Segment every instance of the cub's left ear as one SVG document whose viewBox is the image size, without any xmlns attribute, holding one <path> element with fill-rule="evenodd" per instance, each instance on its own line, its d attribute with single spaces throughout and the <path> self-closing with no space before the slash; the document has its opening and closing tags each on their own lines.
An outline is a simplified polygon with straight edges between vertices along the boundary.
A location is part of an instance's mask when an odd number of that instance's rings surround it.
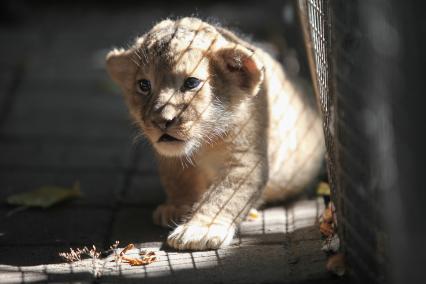
<svg viewBox="0 0 426 284">
<path fill-rule="evenodd" d="M 236 46 L 232 48 L 223 48 L 215 52 L 214 57 L 225 77 L 229 80 L 231 84 L 237 84 L 237 87 L 251 95 L 256 95 L 258 92 L 264 77 L 264 69 L 263 65 L 259 60 L 254 52 L 242 46 Z"/>
<path fill-rule="evenodd" d="M 123 88 L 127 89 L 131 89 L 134 83 L 135 75 L 137 68 L 133 49 L 126 50 L 122 49 L 114 49 L 107 54 L 106 59 L 106 68 L 108 73 L 112 80 L 118 84 Z"/>
</svg>

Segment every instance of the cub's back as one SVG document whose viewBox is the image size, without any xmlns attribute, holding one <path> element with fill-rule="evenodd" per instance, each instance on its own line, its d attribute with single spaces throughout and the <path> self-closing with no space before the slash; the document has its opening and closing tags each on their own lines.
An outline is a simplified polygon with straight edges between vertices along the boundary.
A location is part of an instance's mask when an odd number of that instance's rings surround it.
<svg viewBox="0 0 426 284">
<path fill-rule="evenodd" d="M 325 151 L 321 118 L 317 110 L 307 103 L 305 96 L 286 75 L 281 65 L 267 53 L 245 41 L 226 29 L 218 28 L 219 32 L 228 40 L 244 46 L 252 50 L 264 65 L 264 82 L 259 95 L 267 95 L 267 110 L 259 110 L 267 112 L 269 119 L 268 128 L 268 148 L 269 180 L 263 195 L 264 201 L 272 201 L 284 199 L 301 191 L 316 177 L 321 167 Z"/>
<path fill-rule="evenodd" d="M 264 90 L 268 98 L 269 128 L 268 146 L 269 180 L 263 197 L 267 201 L 283 199 L 300 191 L 310 183 L 317 175 L 320 170 L 325 150 L 322 128 L 322 122 L 319 113 L 305 100 L 304 95 L 285 74 L 280 64 L 268 54 L 261 50 L 255 51 L 264 64 L 265 72 Z"/>
</svg>

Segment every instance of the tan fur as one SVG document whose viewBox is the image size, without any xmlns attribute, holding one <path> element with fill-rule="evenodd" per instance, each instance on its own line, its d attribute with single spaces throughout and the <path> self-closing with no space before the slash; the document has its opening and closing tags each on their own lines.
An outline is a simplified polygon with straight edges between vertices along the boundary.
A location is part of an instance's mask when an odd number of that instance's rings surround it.
<svg viewBox="0 0 426 284">
<path fill-rule="evenodd" d="M 176 21 L 165 20 L 155 26 L 146 34 L 135 41 L 134 45 L 127 50 L 112 50 L 107 57 L 107 69 L 110 75 L 122 88 L 131 114 L 157 152 L 160 175 L 168 196 L 167 201 L 154 212 L 154 222 L 167 226 L 172 220 L 183 222 L 168 236 L 168 245 L 178 249 L 214 249 L 230 243 L 237 225 L 252 207 L 256 206 L 262 198 L 267 201 L 283 199 L 299 191 L 308 184 L 317 173 L 324 153 L 321 122 L 317 113 L 304 103 L 300 94 L 286 77 L 280 65 L 265 52 L 240 39 L 228 30 L 212 26 L 196 18 L 184 18 Z M 202 80 L 200 86 L 193 90 L 185 90 L 181 87 L 186 77 L 195 77 Z M 137 82 L 142 79 L 151 80 L 152 91 L 147 95 L 137 91 Z M 166 133 L 185 142 L 160 142 L 159 138 Z"/>
</svg>

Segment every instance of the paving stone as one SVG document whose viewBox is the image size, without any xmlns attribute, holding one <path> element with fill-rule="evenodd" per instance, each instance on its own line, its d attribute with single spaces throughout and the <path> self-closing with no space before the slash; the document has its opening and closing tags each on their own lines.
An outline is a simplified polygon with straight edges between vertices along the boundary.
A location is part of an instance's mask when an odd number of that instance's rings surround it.
<svg viewBox="0 0 426 284">
<path fill-rule="evenodd" d="M 43 44 L 43 36 L 38 31 L 30 29 L 32 27 L 11 27 L 7 28 L 0 26 L 0 42 L 2 43 L 0 46 L 0 51 L 2 55 L 0 59 L 0 70 L 5 71 L 11 71 L 10 68 L 19 64 L 27 65 L 31 59 Z M 0 77 L 5 76 L 7 72 L 1 72 Z"/>
<path fill-rule="evenodd" d="M 117 135 L 125 137 L 130 137 L 127 123 L 114 120 L 97 121 L 93 121 L 89 118 L 80 120 L 79 123 L 71 117 L 62 117 L 54 121 L 47 117 L 36 117 L 32 120 L 22 119 L 17 119 L 4 126 L 1 133 L 6 136 L 43 136 L 45 137 L 49 135 L 66 138 L 81 137 L 87 137 L 98 140 L 107 139 L 112 136 Z M 116 129 L 112 133 L 110 129 Z"/>
<path fill-rule="evenodd" d="M 113 225 L 112 235 L 110 238 L 111 242 L 119 240 L 121 244 L 134 243 L 134 244 L 149 243 L 154 243 L 161 246 L 161 244 L 165 239 L 169 230 L 160 227 L 153 224 L 152 219 L 152 213 L 155 207 L 142 206 L 140 207 L 122 207 L 116 214 Z"/>
<path fill-rule="evenodd" d="M 292 257 L 282 245 L 264 245 L 262 246 L 232 247 L 215 251 L 195 252 L 166 252 L 154 247 L 148 249 L 156 252 L 157 261 L 147 266 L 132 267 L 125 263 L 119 264 L 112 262 L 113 256 L 95 263 L 89 259 L 73 264 L 54 264 L 22 267 L 18 269 L 12 266 L 0 265 L 0 271 L 4 271 L 10 277 L 24 276 L 29 278 L 46 277 L 51 281 L 72 281 L 82 281 L 92 279 L 94 271 L 98 270 L 101 276 L 97 281 L 103 283 L 115 282 L 126 283 L 140 282 L 149 283 L 197 283 L 201 282 L 208 283 L 274 283 L 302 281 L 310 280 L 317 281 L 328 277 L 324 267 L 324 258 L 301 257 L 291 265 L 286 265 Z M 140 249 L 132 249 L 127 254 L 131 257 L 138 257 Z"/>
<path fill-rule="evenodd" d="M 46 137 L 54 136 L 109 137 L 114 137 L 118 136 L 127 138 L 131 136 L 131 126 L 123 100 L 120 96 L 105 95 L 101 92 L 91 91 L 88 85 L 78 85 L 61 89 L 56 86 L 52 87 L 43 85 L 39 86 L 34 85 L 35 89 L 33 91 L 30 84 L 21 89 L 12 111 L 3 127 L 2 131 L 4 135 L 18 134 L 21 135 L 43 135 Z"/>
<path fill-rule="evenodd" d="M 138 171 L 147 172 L 155 176 L 158 175 L 157 164 L 156 158 L 154 154 L 154 150 L 147 140 L 142 140 L 138 143 L 140 143 L 140 147 L 138 149 L 137 154 L 137 158 L 138 162 L 136 166 L 138 170 Z"/>
<path fill-rule="evenodd" d="M 97 81 L 83 82 L 80 80 L 43 80 L 31 81 L 27 79 L 23 81 L 19 90 L 16 111 L 16 115 L 27 118 L 36 115 L 44 115 L 46 111 L 48 116 L 51 111 L 60 109 L 66 112 L 68 115 L 73 112 L 92 113 L 95 115 L 101 115 L 100 120 L 109 117 L 121 120 L 126 120 L 127 110 L 123 99 L 115 85 L 105 77 L 105 85 L 100 85 Z"/>
<path fill-rule="evenodd" d="M 47 91 L 43 92 L 44 84 L 37 87 L 32 96 L 22 95 L 16 104 L 7 124 L 3 129 L 3 136 L 0 142 L 1 148 L 0 165 L 5 166 L 19 165 L 24 166 L 91 167 L 119 167 L 123 168 L 127 165 L 131 150 L 135 147 L 132 141 L 132 133 L 130 121 L 126 119 L 127 112 L 120 97 L 111 95 L 104 98 L 99 95 L 94 95 L 83 87 L 76 88 L 82 91 L 73 96 L 73 91 L 51 91 L 58 86 L 46 87 Z"/>
<path fill-rule="evenodd" d="M 0 272 L 5 283 L 51 283 L 49 282 L 58 283 L 91 283 L 95 278 L 93 274 L 92 266 L 87 264 L 83 265 L 79 264 L 57 264 L 30 266 L 20 266 L 0 265 Z"/>
<path fill-rule="evenodd" d="M 55 249 L 40 246 L 33 252 L 50 258 L 50 265 L 36 265 L 44 262 L 42 257 L 30 262 L 21 262 L 19 270 L 14 266 L 20 262 L 18 258 L 7 259 L 7 255 L 13 250 L 9 249 L 0 254 L 0 273 L 4 273 L 9 279 L 36 279 L 52 281 L 90 281 L 94 279 L 94 274 L 97 269 L 100 276 L 97 281 L 103 283 L 115 282 L 128 283 L 143 281 L 147 283 L 196 283 L 202 281 L 208 283 L 270 283 L 314 281 L 322 282 L 330 276 L 325 270 L 325 255 L 320 251 L 321 243 L 318 230 L 313 240 L 292 240 L 291 236 L 294 232 L 282 234 L 284 238 L 291 241 L 284 244 L 261 243 L 253 244 L 235 244 L 217 251 L 187 252 L 163 251 L 161 242 L 165 237 L 168 231 L 152 226 L 150 213 L 153 208 L 123 208 L 117 212 L 115 220 L 112 239 L 119 239 L 122 247 L 131 242 L 138 247 L 128 252 L 129 257 L 138 257 L 140 250 L 151 250 L 156 251 L 157 261 L 147 266 L 139 267 L 132 267 L 124 263 L 118 265 L 111 261 L 114 256 L 94 262 L 90 259 L 70 265 L 66 264 L 58 264 L 54 256 Z M 275 221 L 283 219 L 283 207 L 270 208 L 265 216 L 274 227 Z M 24 247 L 20 247 L 14 252 L 19 255 L 32 253 Z M 314 202 L 305 203 L 301 201 L 301 206 L 306 209 L 307 203 L 316 206 Z M 265 229 L 264 234 L 277 234 L 276 230 L 272 233 Z M 304 233 L 311 233 L 312 227 Z M 297 209 L 293 212 L 304 212 Z M 298 208 L 298 202 L 293 207 Z"/>
<path fill-rule="evenodd" d="M 260 246 L 232 247 L 215 251 L 193 252 L 170 252 L 162 251 L 155 247 L 142 248 L 142 250 L 156 251 L 157 261 L 147 266 L 139 267 L 132 267 L 124 263 L 118 265 L 111 261 L 114 256 L 94 262 L 89 259 L 72 265 L 62 264 L 39 265 L 20 268 L 19 272 L 28 278 L 45 276 L 51 281 L 68 280 L 81 281 L 93 278 L 93 270 L 98 269 L 101 277 L 98 281 L 104 283 L 114 282 L 127 283 L 142 281 L 149 283 L 186 283 L 190 282 L 223 283 L 275 283 L 304 281 L 308 280 L 312 281 L 324 279 L 328 277 L 325 267 L 325 257 L 316 253 L 318 246 L 309 248 L 311 254 L 299 255 L 300 251 L 296 251 L 289 254 L 288 249 L 278 245 L 258 245 Z M 15 277 L 19 275 L 16 268 L 0 264 L 0 271 L 5 271 Z M 131 257 L 138 257 L 140 249 L 133 249 L 126 254 Z"/>
<path fill-rule="evenodd" d="M 0 271 L 2 278 L 3 283 L 29 283 L 40 282 L 44 282 L 48 280 L 48 276 L 45 273 L 15 271 L 17 272 L 4 271 L 4 272 L 0 270 Z"/>
<path fill-rule="evenodd" d="M 111 37 L 106 37 L 100 36 L 93 39 L 94 35 L 88 34 L 78 36 L 68 34 L 51 37 L 51 44 L 39 52 L 30 63 L 28 67 L 28 71 L 27 80 L 34 81 L 44 80 L 49 81 L 53 80 L 56 81 L 71 80 L 77 80 L 81 82 L 88 82 L 93 81 L 100 82 L 107 78 L 106 72 L 104 66 L 105 58 L 108 51 L 113 40 Z"/>
<path fill-rule="evenodd" d="M 253 220 L 244 221 L 240 226 L 239 231 L 240 243 L 245 244 L 272 243 L 282 243 L 290 241 L 316 239 L 320 238 L 318 226 L 317 225 L 319 216 L 324 208 L 322 199 L 316 200 L 300 200 L 285 207 L 281 206 L 268 207 L 263 210 L 259 211 L 259 217 Z"/>
<path fill-rule="evenodd" d="M 166 196 L 158 175 L 152 174 L 148 175 L 144 174 L 136 174 L 132 176 L 129 187 L 126 190 L 122 198 L 122 202 L 127 204 L 131 204 L 138 205 L 136 204 L 145 205 L 158 205 L 162 203 L 166 198 Z"/>
<path fill-rule="evenodd" d="M 260 246 L 236 247 L 231 247 L 217 251 L 195 252 L 171 252 L 157 251 L 157 261 L 145 267 L 132 267 L 121 265 L 119 269 L 106 269 L 109 267 L 114 267 L 114 263 L 108 263 L 102 275 L 101 281 L 106 283 L 115 280 L 114 276 L 119 277 L 125 281 L 130 283 L 143 280 L 148 283 L 167 283 L 171 281 L 174 283 L 197 283 L 201 282 L 210 283 L 280 283 L 283 281 L 302 281 L 308 279 L 319 279 L 323 278 L 327 275 L 323 266 L 325 259 L 310 259 L 308 264 L 312 266 L 308 273 L 302 273 L 295 276 L 287 264 L 289 256 L 285 248 L 279 245 L 258 245 Z M 128 254 L 136 256 L 139 250 L 136 250 Z M 321 265 L 311 265 L 318 262 Z"/>
<path fill-rule="evenodd" d="M 53 143 L 49 141 L 34 141 L 28 140 L 23 143 L 17 143 L 6 141 L 0 141 L 0 166 L 4 168 L 11 167 L 19 167 L 64 168 L 85 168 L 114 169 L 121 170 L 126 168 L 129 162 L 130 152 L 132 147 L 129 143 L 122 145 L 106 142 L 99 145 L 91 145 L 64 143 Z"/>
<path fill-rule="evenodd" d="M 16 94 L 10 94 L 11 91 L 17 91 L 20 87 L 19 83 L 25 75 L 26 69 L 33 56 L 35 51 L 37 51 L 41 43 L 41 39 L 38 35 L 31 32 L 27 29 L 13 28 L 6 29 L 0 26 L 0 54 L 3 54 L 0 58 L 0 111 L 10 106 L 5 106 L 15 99 Z"/>
<path fill-rule="evenodd" d="M 29 80 L 58 80 L 74 78 L 83 81 L 98 80 L 106 75 L 104 68 L 105 54 L 115 45 L 125 46 L 132 41 L 134 37 L 148 30 L 152 25 L 155 19 L 163 18 L 167 15 L 160 10 L 147 12 L 146 9 L 133 9 L 125 12 L 127 17 L 123 18 L 122 13 L 112 13 L 108 10 L 101 13 L 88 13 L 84 10 L 69 7 L 68 12 L 59 17 L 54 13 L 45 15 L 43 20 L 45 23 L 40 24 L 42 33 L 48 40 L 49 44 L 45 46 L 37 55 L 29 67 Z M 49 25 L 50 22 L 63 23 L 63 28 L 59 34 L 56 28 Z M 102 25 L 93 25 L 93 22 L 102 22 Z"/>
<path fill-rule="evenodd" d="M 7 107 L 6 104 L 8 104 L 9 97 L 9 93 L 11 90 L 12 85 L 15 78 L 16 71 L 14 72 L 15 71 L 17 67 L 13 65 L 7 68 L 1 69 L 0 70 L 0 109 L 3 110 Z"/>
<path fill-rule="evenodd" d="M 1 232 L 0 241 L 1 246 L 14 245 L 61 245 L 84 244 L 89 245 L 94 244 L 99 246 L 104 244 L 109 226 L 111 217 L 111 210 L 82 207 L 75 207 L 73 208 L 62 206 L 48 209 L 30 209 L 20 212 L 8 217 L 6 215 L 7 211 L 4 209 L 0 209 L 0 214 L 1 218 L 0 223 Z"/>
<path fill-rule="evenodd" d="M 303 200 L 297 203 L 297 206 L 294 206 L 288 210 L 288 231 L 292 232 L 297 230 L 301 228 L 304 228 L 312 226 L 318 222 L 320 216 L 324 209 L 324 202 L 320 199 L 315 200 Z"/>
<path fill-rule="evenodd" d="M 70 252 L 70 246 L 62 245 L 16 245 L 12 246 L 0 246 L 0 274 L 4 265 L 12 266 L 7 270 L 13 271 L 15 266 L 20 266 L 24 267 L 29 266 L 37 266 L 46 264 L 57 264 L 65 262 L 59 255 L 60 252 Z"/>
</svg>

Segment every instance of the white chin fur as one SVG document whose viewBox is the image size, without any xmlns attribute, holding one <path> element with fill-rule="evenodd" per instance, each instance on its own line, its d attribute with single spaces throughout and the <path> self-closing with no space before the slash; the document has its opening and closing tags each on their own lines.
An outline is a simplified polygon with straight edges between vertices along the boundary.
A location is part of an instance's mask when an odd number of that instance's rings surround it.
<svg viewBox="0 0 426 284">
<path fill-rule="evenodd" d="M 178 142 L 180 143 L 172 142 L 173 143 L 167 142 L 162 142 L 158 143 L 158 142 L 154 143 L 154 147 L 159 154 L 163 156 L 169 157 L 173 157 L 188 156 L 190 155 L 194 147 L 193 148 L 193 144 L 190 140 L 186 142 Z"/>
</svg>

